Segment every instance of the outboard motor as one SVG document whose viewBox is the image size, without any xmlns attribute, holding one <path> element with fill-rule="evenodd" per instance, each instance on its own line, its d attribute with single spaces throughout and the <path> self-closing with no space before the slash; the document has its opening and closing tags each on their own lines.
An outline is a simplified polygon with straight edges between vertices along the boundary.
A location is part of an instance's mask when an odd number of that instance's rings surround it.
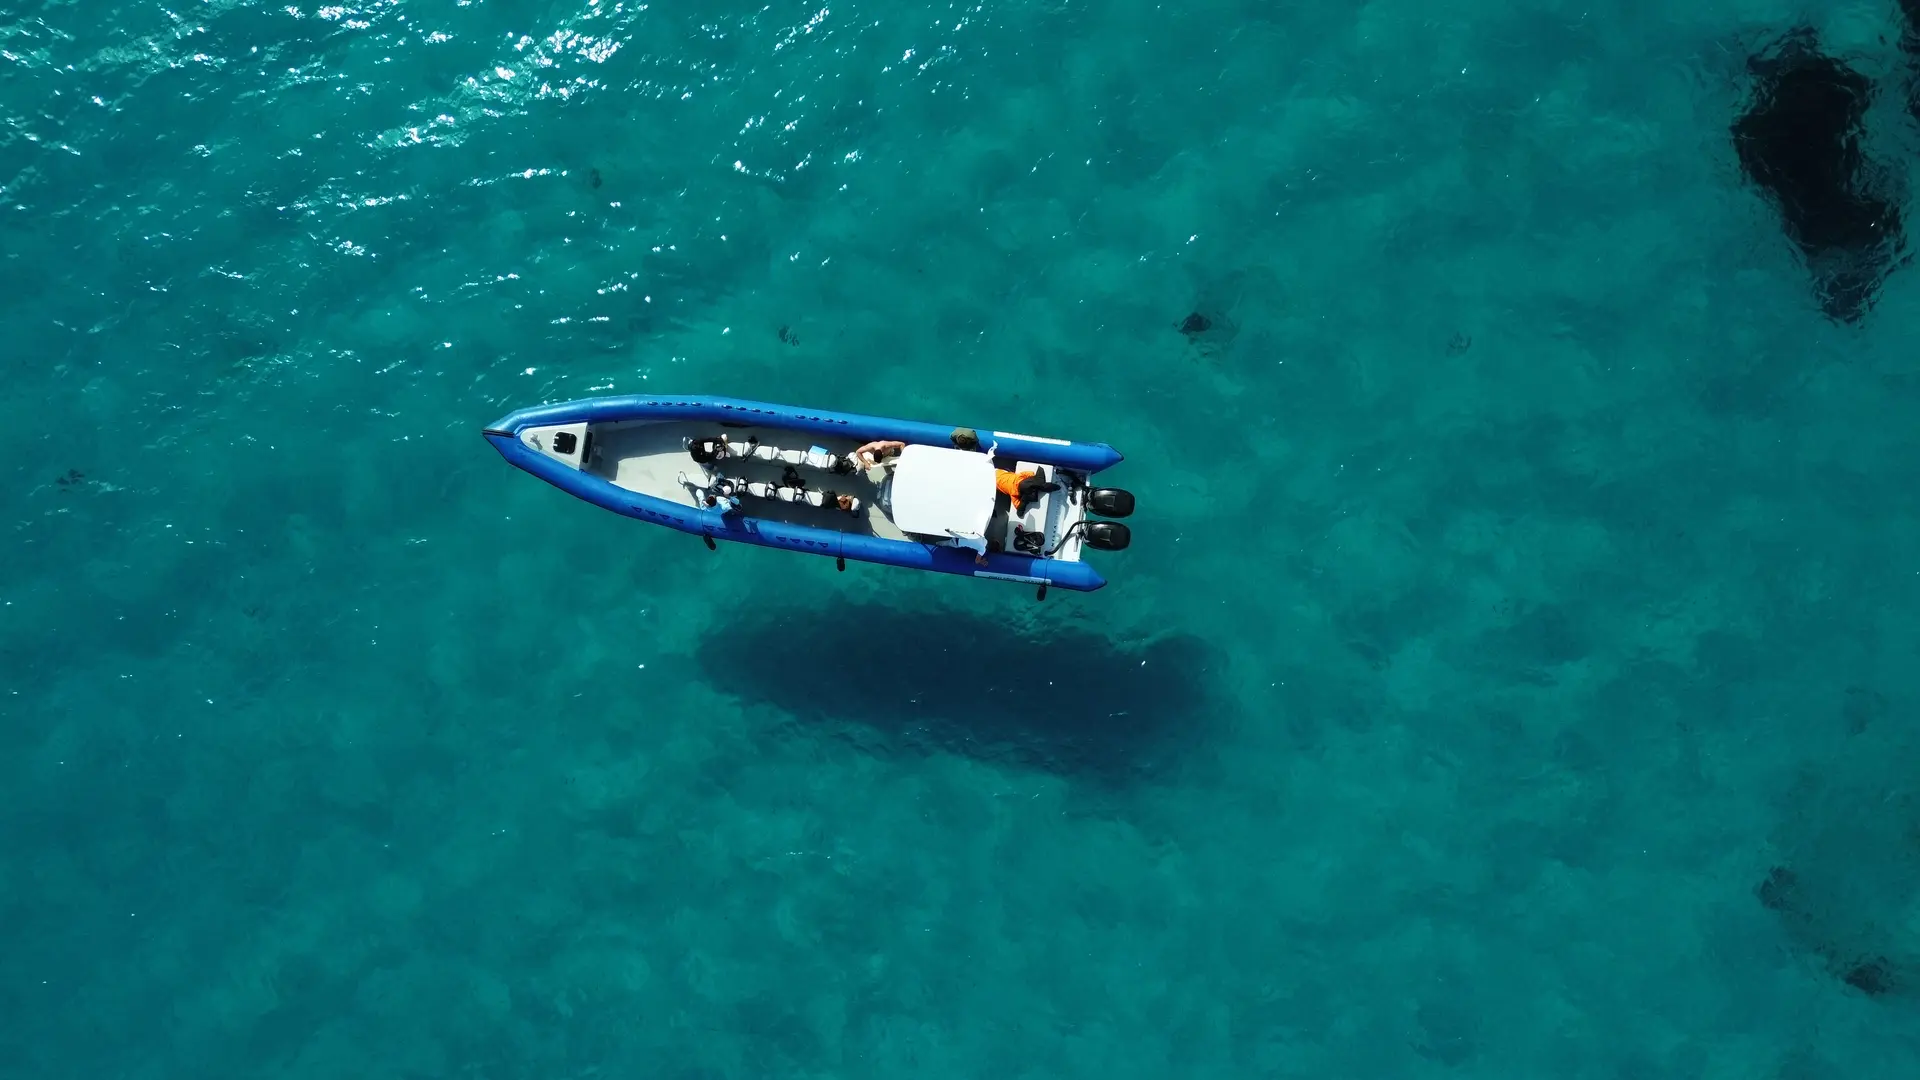
<svg viewBox="0 0 1920 1080">
<path fill-rule="evenodd" d="M 1133 512 L 1135 507 L 1135 499 L 1132 493 L 1123 489 L 1113 488 L 1094 488 L 1089 491 L 1087 498 L 1087 507 L 1090 512 L 1104 517 L 1115 518 L 1125 518 Z"/>
<path fill-rule="evenodd" d="M 1088 547 L 1105 551 L 1122 551 L 1130 545 L 1131 535 L 1128 526 L 1117 522 L 1101 521 L 1087 523 L 1083 529 L 1083 538 Z"/>
</svg>

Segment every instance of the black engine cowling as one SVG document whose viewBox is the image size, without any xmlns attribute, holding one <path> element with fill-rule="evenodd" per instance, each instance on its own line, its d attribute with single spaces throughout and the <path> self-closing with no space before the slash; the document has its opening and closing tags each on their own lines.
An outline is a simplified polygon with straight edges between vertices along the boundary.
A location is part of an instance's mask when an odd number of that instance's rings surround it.
<svg viewBox="0 0 1920 1080">
<path fill-rule="evenodd" d="M 1084 527 L 1083 536 L 1087 546 L 1104 551 L 1122 551 L 1130 545 L 1131 539 L 1130 529 L 1124 523 L 1101 521 L 1087 523 Z"/>
<path fill-rule="evenodd" d="M 1113 488 L 1093 488 L 1088 492 L 1087 505 L 1090 512 L 1108 518 L 1125 518 L 1135 510 L 1135 499 L 1132 493 L 1123 489 Z"/>
</svg>

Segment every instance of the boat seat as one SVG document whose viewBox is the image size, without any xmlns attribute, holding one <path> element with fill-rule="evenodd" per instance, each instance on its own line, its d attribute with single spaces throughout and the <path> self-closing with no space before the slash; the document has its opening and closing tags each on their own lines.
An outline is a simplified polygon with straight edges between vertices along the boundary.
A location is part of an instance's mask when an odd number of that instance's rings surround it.
<svg viewBox="0 0 1920 1080">
<path fill-rule="evenodd" d="M 729 457 L 804 467 L 837 473 L 853 472 L 853 464 L 842 457 L 816 445 L 804 450 L 776 447 L 751 438 L 745 441 L 733 439 L 727 441 Z"/>
<path fill-rule="evenodd" d="M 842 496 L 835 492 L 809 488 L 777 485 L 756 481 L 732 480 L 745 492 L 757 497 L 830 509 L 844 509 L 847 513 L 858 514 L 864 508 L 861 500 L 853 496 L 844 496 L 849 504 L 843 508 L 838 505 Z"/>
</svg>

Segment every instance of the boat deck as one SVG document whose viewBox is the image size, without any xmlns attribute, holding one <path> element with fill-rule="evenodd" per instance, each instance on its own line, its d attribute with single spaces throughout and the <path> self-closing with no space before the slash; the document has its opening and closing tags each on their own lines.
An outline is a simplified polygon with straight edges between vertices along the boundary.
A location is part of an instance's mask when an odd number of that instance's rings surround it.
<svg viewBox="0 0 1920 1080">
<path fill-rule="evenodd" d="M 517 439 L 529 448 L 624 489 L 692 509 L 702 506 L 696 486 L 703 488 L 714 478 L 686 449 L 688 440 L 721 436 L 734 443 L 754 441 L 761 447 L 800 457 L 816 446 L 845 459 L 864 441 L 844 436 L 819 436 L 787 428 L 708 421 L 637 420 L 608 423 L 571 422 L 519 428 Z M 793 467 L 808 491 L 852 496 L 861 502 L 857 512 L 741 492 L 740 511 L 745 518 L 915 543 L 939 543 L 941 539 L 904 533 L 884 505 L 891 488 L 889 468 L 839 473 L 822 466 L 743 457 L 724 460 L 718 474 L 746 483 L 781 487 L 784 472 Z M 1049 552 L 1055 561 L 1079 562 L 1086 541 L 1077 529 L 1086 519 L 1086 474 L 1025 461 L 996 457 L 996 468 L 1041 474 L 1064 484 L 1014 515 L 1007 495 L 998 495 L 986 529 L 990 551 L 1038 555 Z"/>
<path fill-rule="evenodd" d="M 586 470 L 621 487 L 690 507 L 698 507 L 694 493 L 677 479 L 683 472 L 690 479 L 704 484 L 707 473 L 688 453 L 684 440 L 723 434 L 730 440 L 757 438 L 762 445 L 803 451 L 817 445 L 845 458 L 862 443 L 853 439 L 814 436 L 780 428 L 720 425 L 709 422 L 641 421 L 593 426 L 593 454 Z M 914 539 L 900 530 L 879 506 L 879 485 L 864 472 L 840 474 L 800 466 L 799 471 L 809 487 L 854 496 L 862 503 L 858 513 L 747 495 L 741 496 L 741 512 L 753 518 L 898 540 Z M 778 485 L 785 465 L 745 458 L 725 461 L 721 472 L 730 477 Z"/>
</svg>

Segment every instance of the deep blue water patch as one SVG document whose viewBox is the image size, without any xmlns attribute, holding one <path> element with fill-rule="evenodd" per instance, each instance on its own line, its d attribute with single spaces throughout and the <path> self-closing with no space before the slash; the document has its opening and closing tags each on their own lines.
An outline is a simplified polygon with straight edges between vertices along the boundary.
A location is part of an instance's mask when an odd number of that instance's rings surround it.
<svg viewBox="0 0 1920 1080">
<path fill-rule="evenodd" d="M 704 679 L 723 692 L 809 720 L 812 731 L 863 730 L 859 743 L 886 754 L 958 753 L 991 763 L 1044 770 L 1097 784 L 1146 780 L 1172 772 L 1190 755 L 1205 753 L 1220 702 L 1214 686 L 1224 673 L 1223 657 L 1194 635 L 1175 633 L 1128 645 L 1071 624 L 1013 627 L 1003 619 L 966 611 L 827 602 L 762 609 L 720 621 L 702 637 L 696 655 Z"/>
</svg>

